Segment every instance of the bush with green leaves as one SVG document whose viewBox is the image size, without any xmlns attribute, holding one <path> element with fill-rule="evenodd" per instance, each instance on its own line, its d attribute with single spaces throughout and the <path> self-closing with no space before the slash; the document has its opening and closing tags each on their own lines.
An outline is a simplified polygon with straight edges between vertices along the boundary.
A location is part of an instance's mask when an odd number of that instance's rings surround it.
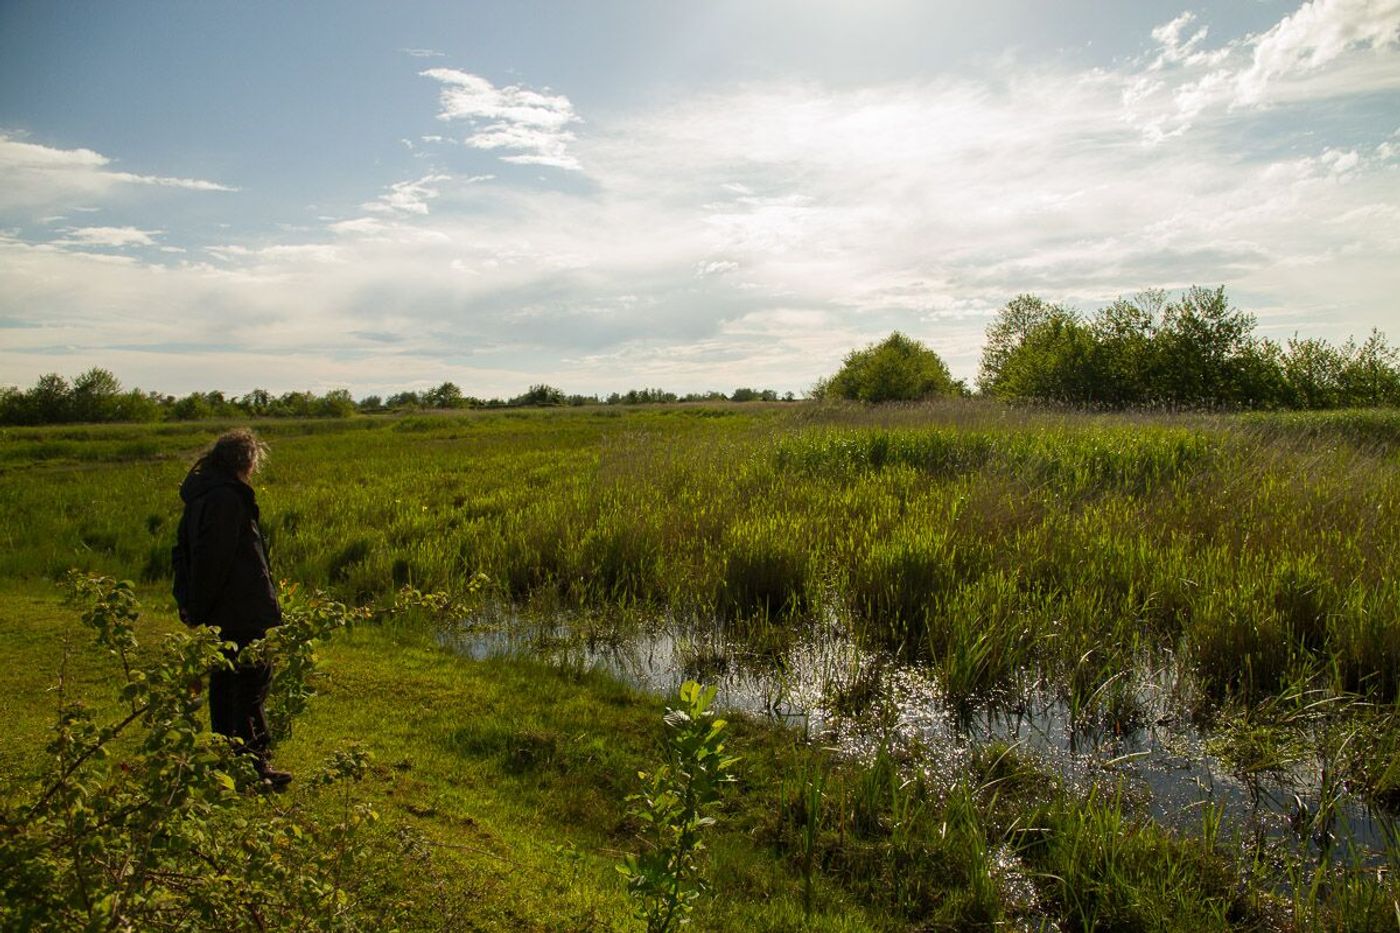
<svg viewBox="0 0 1400 933">
<path fill-rule="evenodd" d="M 317 592 L 305 593 L 297 584 L 284 584 L 282 588 L 283 623 L 268 631 L 264 638 L 247 646 L 239 658 L 248 662 L 266 661 L 272 664 L 274 673 L 269 688 L 266 712 L 269 730 L 275 740 L 290 737 L 293 719 L 303 712 L 314 693 L 314 683 L 318 676 L 316 647 L 342 628 L 369 617 L 370 611 L 363 607 L 348 607 Z"/>
<path fill-rule="evenodd" d="M 732 769 L 739 759 L 725 755 L 723 736 L 727 724 L 710 707 L 717 690 L 688 680 L 678 689 L 678 706 L 670 708 L 663 719 L 668 730 L 665 742 L 666 762 L 650 772 L 639 772 L 642 791 L 628 797 L 631 817 L 640 823 L 643 849 L 618 866 L 636 903 L 636 917 L 646 923 L 648 933 L 665 933 L 689 922 L 694 905 L 703 888 L 699 858 L 704 848 L 702 833 L 714 823 L 724 785 L 734 780 Z"/>
<path fill-rule="evenodd" d="M 918 341 L 896 331 L 883 341 L 848 354 L 841 368 L 835 375 L 814 387 L 812 395 L 819 398 L 843 399 L 873 403 L 918 400 L 940 395 L 958 395 L 961 391 L 959 384 L 954 382 L 946 365 L 937 353 Z"/>
<path fill-rule="evenodd" d="M 377 855 L 363 830 L 378 819 L 370 806 L 356 803 L 348 785 L 365 777 L 367 760 L 360 750 L 339 753 L 310 784 L 315 788 L 338 785 L 343 789 L 333 818 L 313 819 L 305 808 L 315 800 L 283 803 L 263 793 L 251 760 L 202 724 L 203 699 L 198 685 L 210 670 L 230 667 L 226 644 L 211 627 L 169 634 L 154 651 L 142 650 L 135 633 L 140 607 L 130 582 L 73 573 L 69 582 L 98 648 L 116 659 L 121 713 L 102 723 L 87 706 L 70 698 L 63 678 L 58 683 L 59 710 L 43 776 L 0 808 L 0 928 L 18 930 L 187 930 L 350 929 L 382 921 L 401 903 L 382 889 L 385 873 L 367 868 Z M 356 613 L 312 593 L 287 599 L 286 624 L 244 651 L 275 663 L 279 672 L 270 706 L 279 722 L 306 706 L 315 659 L 311 647 L 345 626 Z"/>
</svg>

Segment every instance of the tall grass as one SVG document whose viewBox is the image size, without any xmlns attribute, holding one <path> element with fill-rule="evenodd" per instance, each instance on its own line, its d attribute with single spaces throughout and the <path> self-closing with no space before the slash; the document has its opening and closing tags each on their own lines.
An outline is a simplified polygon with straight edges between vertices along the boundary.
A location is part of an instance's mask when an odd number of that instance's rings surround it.
<svg viewBox="0 0 1400 933">
<path fill-rule="evenodd" d="M 1394 453 L 1400 418 L 1393 411 L 1266 416 L 1093 416 L 954 403 L 889 409 L 820 408 L 543 412 L 268 424 L 274 457 L 258 483 L 276 572 L 363 600 L 410 585 L 453 591 L 484 571 L 501 599 L 566 608 L 622 605 L 793 624 L 836 614 L 867 638 L 934 666 L 952 696 L 970 698 L 1036 678 L 1055 684 L 1083 717 L 1131 715 L 1131 672 L 1145 656 L 1178 658 L 1193 674 L 1206 704 L 1269 696 L 1306 673 L 1373 702 L 1391 702 L 1400 679 L 1400 464 Z M 183 425 L 10 431 L 0 459 L 0 507 L 6 515 L 0 576 L 55 577 L 71 566 L 162 582 L 179 507 L 174 489 L 204 437 Z"/>
</svg>

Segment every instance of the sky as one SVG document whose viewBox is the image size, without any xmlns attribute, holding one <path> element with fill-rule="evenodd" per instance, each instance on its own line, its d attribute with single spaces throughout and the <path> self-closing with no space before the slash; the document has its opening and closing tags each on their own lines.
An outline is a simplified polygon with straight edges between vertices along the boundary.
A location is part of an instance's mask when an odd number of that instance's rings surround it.
<svg viewBox="0 0 1400 933">
<path fill-rule="evenodd" d="M 850 352 L 898 329 L 937 350 L 958 378 L 974 378 L 987 323 L 1008 298 L 1027 292 L 1086 311 L 1145 289 L 1221 285 L 1272 339 L 1400 333 L 1400 0 L 1218 0 L 1212 3 L 1004 0 L 790 0 L 210 3 L 2 1 L 0 5 L 0 385 L 30 386 L 42 373 L 108 368 L 128 386 L 174 393 L 349 389 L 356 397 L 455 382 L 467 395 L 511 397 L 540 382 L 587 394 L 656 386 L 683 393 L 749 386 L 802 393 Z"/>
</svg>

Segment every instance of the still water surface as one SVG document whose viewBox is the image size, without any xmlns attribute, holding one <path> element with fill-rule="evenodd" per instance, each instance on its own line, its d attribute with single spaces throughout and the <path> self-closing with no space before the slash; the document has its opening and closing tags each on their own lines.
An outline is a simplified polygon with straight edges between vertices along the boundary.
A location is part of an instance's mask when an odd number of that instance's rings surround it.
<svg viewBox="0 0 1400 933">
<path fill-rule="evenodd" d="M 1075 786 L 1119 785 L 1136 796 L 1156 821 L 1188 831 L 1200 829 L 1207 806 L 1220 809 L 1223 835 L 1305 848 L 1309 858 L 1323 857 L 1381 865 L 1399 837 L 1396 819 L 1345 793 L 1337 801 L 1334 820 L 1322 827 L 1314 819 L 1321 797 L 1318 774 L 1305 768 L 1257 779 L 1241 779 L 1206 751 L 1205 738 L 1191 724 L 1166 673 L 1139 672 L 1135 680 L 1137 724 L 1125 730 L 1106 725 L 1075 725 L 1068 702 L 1042 685 L 1018 691 L 1015 697 L 962 708 L 950 703 L 929 671 L 857 645 L 835 620 L 782 645 L 759 652 L 716 621 L 659 620 L 649 625 L 612 627 L 572 616 L 528 616 L 499 606 L 468 619 L 442 635 L 445 644 L 468 657 L 529 656 L 580 669 L 600 669 L 643 691 L 669 696 L 687 678 L 718 687 L 717 706 L 778 721 L 855 759 L 870 759 L 879 748 L 893 749 L 932 776 L 959 774 L 975 746 L 997 740 L 1012 743 Z"/>
</svg>

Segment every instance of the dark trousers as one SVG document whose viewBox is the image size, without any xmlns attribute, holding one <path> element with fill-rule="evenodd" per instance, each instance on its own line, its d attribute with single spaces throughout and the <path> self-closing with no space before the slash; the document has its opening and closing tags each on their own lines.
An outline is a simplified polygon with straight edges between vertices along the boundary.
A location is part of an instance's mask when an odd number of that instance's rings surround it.
<svg viewBox="0 0 1400 933">
<path fill-rule="evenodd" d="M 255 756 L 260 768 L 265 766 L 268 757 L 270 738 L 263 708 L 272 675 L 271 664 L 238 665 L 232 670 L 215 670 L 210 673 L 209 698 L 212 731 L 241 741 L 245 752 Z"/>
</svg>

